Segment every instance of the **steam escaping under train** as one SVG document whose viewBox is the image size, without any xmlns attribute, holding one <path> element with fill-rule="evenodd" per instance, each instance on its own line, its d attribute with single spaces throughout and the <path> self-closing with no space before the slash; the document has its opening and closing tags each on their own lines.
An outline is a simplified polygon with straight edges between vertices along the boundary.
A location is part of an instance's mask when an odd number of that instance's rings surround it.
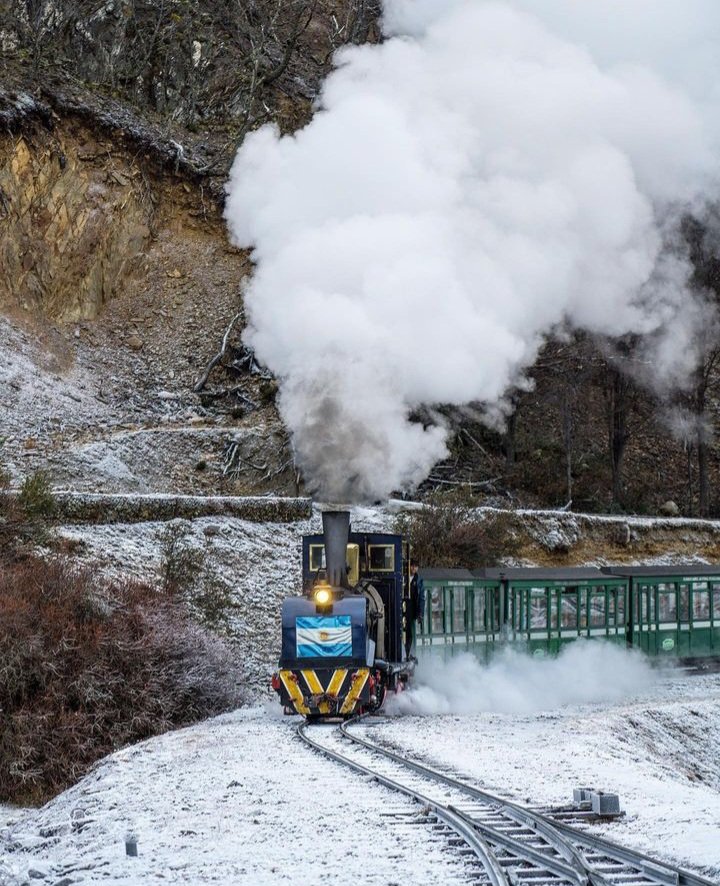
<svg viewBox="0 0 720 886">
<path fill-rule="evenodd" d="M 418 663 L 469 653 L 485 662 L 508 647 L 538 656 L 557 654 L 565 644 L 584 638 L 641 650 L 654 658 L 701 661 L 720 656 L 720 565 L 688 564 L 657 566 L 578 568 L 425 569 L 422 573 L 425 593 L 416 612 L 407 542 L 398 534 L 351 532 L 348 511 L 323 512 L 323 533 L 303 537 L 302 554 L 303 596 L 284 599 L 282 610 L 282 641 L 279 668 L 271 681 L 287 714 L 301 714 L 310 719 L 351 715 L 380 709 L 388 692 L 402 690 Z"/>
</svg>

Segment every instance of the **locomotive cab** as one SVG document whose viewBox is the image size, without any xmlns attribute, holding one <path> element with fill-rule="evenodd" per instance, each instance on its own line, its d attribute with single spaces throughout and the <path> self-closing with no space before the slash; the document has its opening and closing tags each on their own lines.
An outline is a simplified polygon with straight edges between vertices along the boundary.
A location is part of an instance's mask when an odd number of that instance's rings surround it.
<svg viewBox="0 0 720 886">
<path fill-rule="evenodd" d="M 401 536 L 381 533 L 350 533 L 348 512 L 329 511 L 323 514 L 324 533 L 303 537 L 303 596 L 285 599 L 282 609 L 282 646 L 278 672 L 273 678 L 273 686 L 279 694 L 286 713 L 300 713 L 307 717 L 347 716 L 381 707 L 387 691 L 397 689 L 410 677 L 415 659 L 405 657 L 406 599 L 408 588 L 406 550 Z"/>
</svg>

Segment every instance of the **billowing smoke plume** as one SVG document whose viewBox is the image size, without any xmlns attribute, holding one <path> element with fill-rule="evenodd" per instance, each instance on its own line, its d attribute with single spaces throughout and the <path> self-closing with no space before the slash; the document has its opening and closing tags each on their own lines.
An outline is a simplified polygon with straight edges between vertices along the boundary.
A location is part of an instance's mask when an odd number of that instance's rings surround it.
<svg viewBox="0 0 720 886">
<path fill-rule="evenodd" d="M 642 332 L 654 343 L 652 374 L 660 384 L 680 379 L 692 366 L 694 329 L 705 322 L 706 308 L 687 291 L 689 266 L 675 235 L 680 215 L 714 193 L 720 80 L 720 4 L 711 0 L 443 0 L 385 0 L 384 44 L 349 48 L 339 53 L 311 123 L 293 136 L 282 137 L 269 125 L 249 136 L 238 153 L 228 187 L 227 218 L 234 242 L 253 247 L 257 268 L 245 294 L 250 323 L 246 339 L 281 380 L 280 409 L 294 436 L 297 458 L 311 490 L 330 500 L 368 500 L 418 483 L 445 452 L 445 430 L 409 422 L 409 413 L 420 404 L 482 402 L 496 405 L 534 359 L 546 333 L 562 323 L 608 335 Z"/>
</svg>

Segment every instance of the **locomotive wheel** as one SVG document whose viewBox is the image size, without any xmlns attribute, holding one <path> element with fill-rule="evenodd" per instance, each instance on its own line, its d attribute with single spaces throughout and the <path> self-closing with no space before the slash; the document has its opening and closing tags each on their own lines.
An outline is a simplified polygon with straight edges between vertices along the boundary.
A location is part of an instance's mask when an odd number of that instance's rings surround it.
<svg viewBox="0 0 720 886">
<path fill-rule="evenodd" d="M 369 704 L 365 706 L 365 712 L 372 713 L 379 711 L 383 706 L 385 702 L 387 694 L 387 686 L 383 682 L 378 688 L 378 701 L 374 704 Z"/>
</svg>

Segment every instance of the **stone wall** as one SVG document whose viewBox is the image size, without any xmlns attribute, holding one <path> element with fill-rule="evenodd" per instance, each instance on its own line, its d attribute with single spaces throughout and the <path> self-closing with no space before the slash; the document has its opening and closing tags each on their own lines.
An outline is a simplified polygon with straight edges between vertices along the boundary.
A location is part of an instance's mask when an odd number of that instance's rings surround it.
<svg viewBox="0 0 720 886">
<path fill-rule="evenodd" d="M 208 516 L 230 516 L 256 522 L 290 522 L 308 519 L 312 516 L 312 504 L 308 498 L 213 496 L 209 497 L 186 495 L 122 495 L 60 492 L 55 494 L 56 518 L 63 523 L 90 523 L 95 524 L 134 523 L 169 520 L 177 518 L 190 519 Z"/>
</svg>

